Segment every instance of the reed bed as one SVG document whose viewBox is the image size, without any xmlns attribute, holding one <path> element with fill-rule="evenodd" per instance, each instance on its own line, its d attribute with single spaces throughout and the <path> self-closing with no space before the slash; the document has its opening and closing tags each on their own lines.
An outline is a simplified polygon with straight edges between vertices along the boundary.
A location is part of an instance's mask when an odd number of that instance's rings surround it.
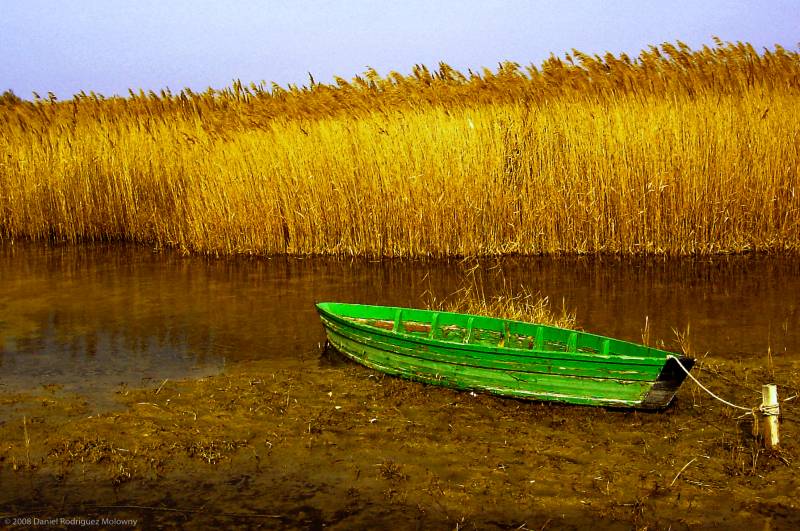
<svg viewBox="0 0 800 531">
<path fill-rule="evenodd" d="M 286 88 L 235 84 L 222 91 L 132 94 L 125 98 L 81 94 L 66 102 L 48 98 L 23 101 L 7 91 L 0 99 L 0 238 L 69 241 L 124 240 L 211 254 L 328 254 L 374 256 L 462 256 L 564 253 L 637 253 L 692 254 L 800 250 L 800 54 L 777 47 L 757 54 L 749 44 L 718 44 L 695 52 L 682 44 L 653 47 L 635 59 L 611 55 L 590 57 L 574 51 L 564 59 L 552 57 L 539 68 L 504 63 L 496 70 L 464 75 L 443 64 L 434 73 L 420 65 L 408 76 L 392 73 L 382 79 L 373 69 L 351 81 Z"/>
</svg>

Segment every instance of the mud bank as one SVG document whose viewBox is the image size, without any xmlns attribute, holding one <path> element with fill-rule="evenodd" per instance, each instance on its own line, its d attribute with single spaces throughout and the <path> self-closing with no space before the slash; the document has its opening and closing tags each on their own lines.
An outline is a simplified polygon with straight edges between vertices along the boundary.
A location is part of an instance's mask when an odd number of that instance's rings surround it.
<svg viewBox="0 0 800 531">
<path fill-rule="evenodd" d="M 51 387 L 32 392 L 0 394 L 0 521 L 23 524 L 26 519 L 113 519 L 143 528 L 172 525 L 320 529 L 389 527 L 400 529 L 583 529 L 591 526 L 615 529 L 796 528 L 800 526 L 796 395 L 800 387 L 800 367 L 788 366 L 772 374 L 751 362 L 701 360 L 694 374 L 738 404 L 757 405 L 761 382 L 778 382 L 782 405 L 782 450 L 766 452 L 752 432 L 752 418 L 717 403 L 687 381 L 671 408 L 657 414 L 520 401 L 427 386 L 384 376 L 328 354 L 306 360 L 300 369 L 278 370 L 264 362 L 240 363 L 219 376 L 197 380 L 165 381 L 146 389 L 117 388 L 115 409 L 97 411 L 79 396 Z"/>
</svg>

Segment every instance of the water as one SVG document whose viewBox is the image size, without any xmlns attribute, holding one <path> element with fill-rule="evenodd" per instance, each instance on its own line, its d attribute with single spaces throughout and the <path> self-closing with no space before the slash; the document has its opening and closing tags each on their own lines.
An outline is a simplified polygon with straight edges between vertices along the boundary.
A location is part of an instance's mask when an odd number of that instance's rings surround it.
<svg viewBox="0 0 800 531">
<path fill-rule="evenodd" d="M 371 261 L 334 259 L 248 258 L 217 259 L 151 251 L 145 247 L 122 245 L 51 246 L 6 243 L 0 246 L 0 391 L 26 391 L 53 384 L 97 401 L 121 385 L 157 385 L 164 380 L 217 374 L 230 364 L 256 359 L 267 360 L 277 368 L 299 366 L 302 360 L 317 356 L 324 337 L 313 303 L 325 300 L 423 307 L 429 290 L 439 299 L 461 287 L 468 265 L 455 261 Z M 664 339 L 668 347 L 675 347 L 673 329 L 684 331 L 689 324 L 692 345 L 698 355 L 766 360 L 769 349 L 776 366 L 800 364 L 800 257 L 725 257 L 710 259 L 691 259 L 525 258 L 483 261 L 477 275 L 489 295 L 504 284 L 547 295 L 557 308 L 563 304 L 577 313 L 578 322 L 585 330 L 639 342 L 647 317 L 652 340 Z"/>
</svg>

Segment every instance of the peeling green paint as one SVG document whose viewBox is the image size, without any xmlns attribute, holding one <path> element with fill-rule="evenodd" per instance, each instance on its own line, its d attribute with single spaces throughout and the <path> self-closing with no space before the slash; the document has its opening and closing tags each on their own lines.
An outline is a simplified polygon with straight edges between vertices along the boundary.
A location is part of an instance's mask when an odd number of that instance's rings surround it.
<svg viewBox="0 0 800 531">
<path fill-rule="evenodd" d="M 478 390 L 511 397 L 557 401 L 577 404 L 658 409 L 668 405 L 685 377 L 684 373 L 671 366 L 676 363 L 668 357 L 674 353 L 588 333 L 530 323 L 463 314 L 403 308 L 336 303 L 319 303 L 317 307 L 331 345 L 345 355 L 366 366 L 385 373 L 427 383 L 466 390 Z M 681 358 L 684 365 L 691 366 L 694 360 Z"/>
</svg>

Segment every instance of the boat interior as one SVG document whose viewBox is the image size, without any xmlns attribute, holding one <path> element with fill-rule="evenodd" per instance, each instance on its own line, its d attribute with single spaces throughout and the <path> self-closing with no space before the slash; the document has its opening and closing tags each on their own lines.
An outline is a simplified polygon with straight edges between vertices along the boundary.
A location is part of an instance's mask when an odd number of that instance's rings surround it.
<svg viewBox="0 0 800 531">
<path fill-rule="evenodd" d="M 631 344 L 583 332 L 558 328 L 545 325 L 485 317 L 433 311 L 406 309 L 393 309 L 395 316 L 390 319 L 379 316 L 361 317 L 353 316 L 344 318 L 358 324 L 403 334 L 422 339 L 439 340 L 454 343 L 473 344 L 499 348 L 557 352 L 571 352 L 595 354 L 632 354 L 630 347 L 634 347 L 637 351 L 634 355 L 643 355 L 642 348 Z"/>
</svg>

